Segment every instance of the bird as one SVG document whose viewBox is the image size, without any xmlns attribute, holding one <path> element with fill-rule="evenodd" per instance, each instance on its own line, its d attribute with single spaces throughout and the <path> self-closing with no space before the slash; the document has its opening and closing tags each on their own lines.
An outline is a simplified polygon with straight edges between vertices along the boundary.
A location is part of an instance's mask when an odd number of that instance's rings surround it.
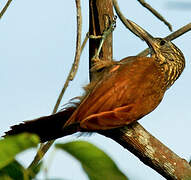
<svg viewBox="0 0 191 180">
<path fill-rule="evenodd" d="M 159 105 L 163 98 L 165 93 L 174 83 L 178 79 L 185 67 L 185 59 L 183 54 L 179 48 L 170 41 L 169 41 L 164 38 L 155 38 L 141 27 L 132 21 L 128 20 L 134 34 L 146 42 L 150 50 L 150 56 L 148 57 L 133 56 L 127 57 L 119 61 L 110 61 L 105 60 L 103 64 L 102 60 L 95 61 L 95 66 L 93 67 L 93 71 L 101 71 L 100 76 L 95 79 L 86 86 L 84 95 L 79 98 L 78 101 L 72 102 L 62 110 L 53 115 L 45 116 L 29 121 L 25 121 L 20 124 L 12 126 L 8 132 L 5 132 L 5 136 L 18 134 L 23 132 L 36 133 L 40 138 L 41 142 L 44 142 L 62 137 L 77 132 L 94 132 L 105 131 L 126 126 L 137 121 L 151 112 Z"/>
</svg>

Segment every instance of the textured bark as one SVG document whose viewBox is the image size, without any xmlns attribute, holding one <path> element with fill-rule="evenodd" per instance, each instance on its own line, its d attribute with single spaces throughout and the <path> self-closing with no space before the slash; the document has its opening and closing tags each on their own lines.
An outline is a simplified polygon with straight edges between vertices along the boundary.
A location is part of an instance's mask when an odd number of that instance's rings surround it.
<svg viewBox="0 0 191 180">
<path fill-rule="evenodd" d="M 141 160 L 142 162 L 150 167 L 155 170 L 167 179 L 170 180 L 176 180 L 174 179 L 182 180 L 186 180 L 191 179 L 191 167 L 187 161 L 181 158 L 172 151 L 158 140 L 154 137 L 148 132 L 138 123 L 134 123 L 126 127 L 109 131 L 101 133 L 104 135 L 110 138 L 111 138 L 120 144 L 125 148 L 131 152 Z"/>
</svg>

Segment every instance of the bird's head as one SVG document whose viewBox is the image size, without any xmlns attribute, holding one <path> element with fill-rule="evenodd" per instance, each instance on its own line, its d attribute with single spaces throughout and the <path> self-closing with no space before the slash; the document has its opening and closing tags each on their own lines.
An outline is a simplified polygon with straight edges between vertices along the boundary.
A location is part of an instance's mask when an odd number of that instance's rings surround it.
<svg viewBox="0 0 191 180">
<path fill-rule="evenodd" d="M 137 36 L 143 40 L 148 44 L 150 50 L 151 58 L 152 56 L 164 71 L 166 75 L 167 85 L 169 87 L 171 86 L 180 75 L 182 72 L 185 66 L 185 61 L 184 56 L 180 49 L 176 46 L 170 41 L 165 40 L 167 39 L 161 38 L 155 38 L 150 34 L 138 25 L 135 23 L 129 20 L 127 20 L 131 26 L 132 28 L 132 32 Z"/>
</svg>

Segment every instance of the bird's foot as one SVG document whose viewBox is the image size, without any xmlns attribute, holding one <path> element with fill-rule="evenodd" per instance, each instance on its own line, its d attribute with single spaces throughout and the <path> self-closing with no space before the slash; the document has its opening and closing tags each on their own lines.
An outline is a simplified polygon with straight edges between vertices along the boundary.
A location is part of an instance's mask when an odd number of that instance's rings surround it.
<svg viewBox="0 0 191 180">
<path fill-rule="evenodd" d="M 116 63 L 114 61 L 106 60 L 101 60 L 98 58 L 94 58 L 93 60 L 92 58 L 93 64 L 93 65 L 91 69 L 92 73 L 94 71 L 98 71 L 105 68 L 112 66 L 112 65 Z"/>
<path fill-rule="evenodd" d="M 112 22 L 109 23 L 109 24 L 103 32 L 102 35 L 94 36 L 96 35 L 89 35 L 89 38 L 96 39 L 101 39 L 98 49 L 96 53 L 92 59 L 92 60 L 95 59 L 99 59 L 99 54 L 100 56 L 101 49 L 105 40 L 108 36 L 109 35 L 112 33 L 116 26 L 116 22 L 117 16 L 114 16 Z"/>
</svg>

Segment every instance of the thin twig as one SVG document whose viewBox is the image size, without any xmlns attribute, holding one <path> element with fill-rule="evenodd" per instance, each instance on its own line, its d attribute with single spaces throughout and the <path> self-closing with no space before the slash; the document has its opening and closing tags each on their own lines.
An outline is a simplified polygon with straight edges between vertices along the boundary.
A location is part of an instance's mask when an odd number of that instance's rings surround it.
<svg viewBox="0 0 191 180">
<path fill-rule="evenodd" d="M 134 29 L 131 24 L 127 21 L 126 17 L 124 16 L 120 10 L 119 6 L 118 5 L 117 0 L 113 0 L 113 5 L 118 16 L 122 22 L 132 33 L 136 35 L 136 31 L 134 31 Z M 137 36 L 139 37 L 138 33 Z"/>
<path fill-rule="evenodd" d="M 187 32 L 191 30 L 191 23 L 188 24 L 182 27 L 176 31 L 165 37 L 165 38 L 167 41 L 171 41 L 177 38 Z M 138 54 L 137 56 L 142 56 L 143 57 L 148 55 L 149 53 L 149 48 L 146 49 Z"/>
<path fill-rule="evenodd" d="M 8 8 L 10 4 L 12 1 L 13 0 L 8 0 L 4 7 L 0 13 L 0 20 Z"/>
<path fill-rule="evenodd" d="M 77 36 L 76 49 L 75 58 L 72 69 L 70 79 L 69 79 L 70 81 L 73 80 L 74 77 L 77 71 L 79 63 L 81 52 L 81 40 L 82 24 L 82 18 L 81 9 L 80 0 L 76 0 L 77 16 Z"/>
<path fill-rule="evenodd" d="M 121 11 L 118 5 L 117 0 L 113 0 L 113 5 L 117 14 L 122 22 L 128 29 L 134 33 L 133 30 L 133 29 L 126 19 L 126 18 Z"/>
<path fill-rule="evenodd" d="M 169 30 L 172 31 L 172 26 L 167 20 L 166 21 L 164 17 L 153 8 L 147 3 L 143 0 L 138 0 L 142 6 L 149 10 L 150 12 L 160 20 L 163 22 L 164 22 L 164 24 L 168 26 Z"/>
<path fill-rule="evenodd" d="M 50 141 L 46 142 L 48 143 L 42 143 L 41 142 L 40 147 L 37 152 L 33 160 L 30 165 L 29 164 L 28 170 L 32 169 L 38 165 L 38 164 L 44 156 L 54 142 L 54 140 Z"/>
<path fill-rule="evenodd" d="M 81 41 L 82 23 L 82 18 L 81 9 L 80 0 L 76 0 L 77 18 L 77 32 L 76 49 L 74 62 L 72 66 L 69 74 L 64 85 L 63 89 L 62 89 L 60 94 L 54 107 L 52 114 L 56 113 L 57 111 L 63 96 L 65 91 L 67 88 L 69 84 L 69 82 L 73 80 L 75 76 L 78 69 L 79 62 L 81 53 Z M 36 166 L 44 156 L 48 150 L 54 142 L 54 140 L 51 140 L 44 144 L 42 143 L 39 149 L 36 154 L 35 158 L 34 159 L 29 166 L 28 169 Z"/>
<path fill-rule="evenodd" d="M 82 53 L 82 52 L 89 38 L 89 32 L 87 32 L 85 37 L 81 46 L 81 55 Z"/>
</svg>

